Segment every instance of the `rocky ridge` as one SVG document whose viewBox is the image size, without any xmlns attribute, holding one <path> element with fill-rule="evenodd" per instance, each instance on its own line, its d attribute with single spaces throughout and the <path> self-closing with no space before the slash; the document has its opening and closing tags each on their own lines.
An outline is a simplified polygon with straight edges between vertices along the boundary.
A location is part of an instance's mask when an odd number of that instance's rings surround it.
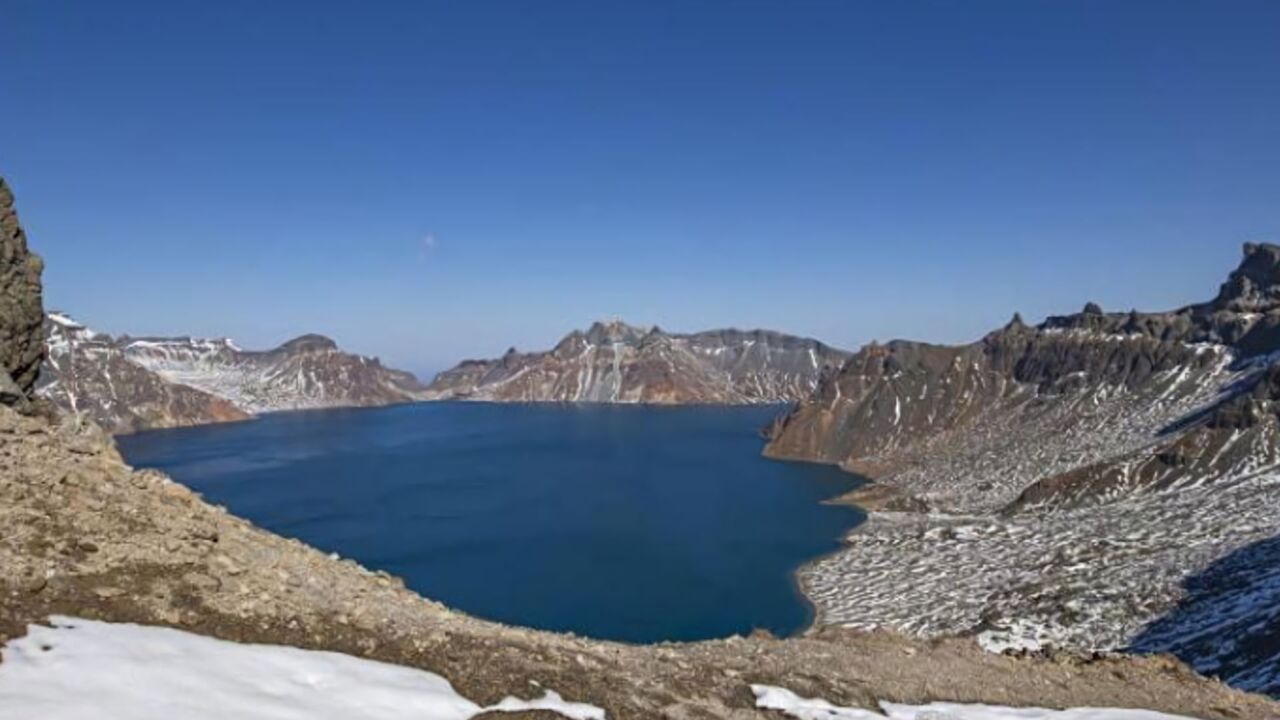
<svg viewBox="0 0 1280 720">
<path fill-rule="evenodd" d="M 65 410 L 82 412 L 114 433 L 154 428 L 193 425 L 246 419 L 262 412 L 333 407 L 386 405 L 423 399 L 425 389 L 411 374 L 385 367 L 376 359 L 343 352 L 330 338 L 306 334 L 269 351 L 244 351 L 228 339 L 115 337 L 93 331 L 63 313 L 50 312 L 46 321 L 49 359 L 40 376 L 39 393 Z"/>
<path fill-rule="evenodd" d="M 1274 489 L 1280 478 L 1280 430 L 1275 351 L 1280 348 L 1280 246 L 1249 244 L 1244 259 L 1213 300 L 1162 313 L 1107 313 L 1091 303 L 1083 312 L 1029 327 L 1018 318 L 970 346 L 947 347 L 905 342 L 865 347 L 773 427 L 767 454 L 832 463 L 874 478 L 876 485 L 850 497 L 891 494 L 893 511 L 931 509 L 929 516 L 882 511 L 848 538 L 849 548 L 806 569 L 801 580 L 818 603 L 823 622 L 862 627 L 890 627 L 923 635 L 980 634 L 994 647 L 1118 648 L 1138 639 L 1148 623 L 1178 624 L 1168 617 L 1192 599 L 1194 578 L 1222 558 L 1280 533 Z M 1277 630 L 1266 606 L 1280 597 L 1269 584 L 1242 582 L 1201 609 L 1201 620 L 1218 611 L 1244 635 L 1187 658 L 1201 668 L 1253 689 L 1280 691 L 1279 646 L 1248 641 L 1248 636 L 1269 637 Z M 1174 633 L 1165 633 L 1142 650 L 1177 650 Z"/>
<path fill-rule="evenodd" d="M 520 353 L 513 348 L 495 360 L 469 360 L 437 376 L 428 388 L 433 398 L 520 402 L 584 402 L 674 404 L 761 404 L 787 402 L 804 397 L 813 389 L 822 373 L 842 364 L 848 354 L 813 340 L 767 331 L 718 330 L 692 334 L 669 334 L 656 327 L 642 328 L 615 321 L 594 324 L 586 331 L 574 330 L 548 352 Z"/>
</svg>

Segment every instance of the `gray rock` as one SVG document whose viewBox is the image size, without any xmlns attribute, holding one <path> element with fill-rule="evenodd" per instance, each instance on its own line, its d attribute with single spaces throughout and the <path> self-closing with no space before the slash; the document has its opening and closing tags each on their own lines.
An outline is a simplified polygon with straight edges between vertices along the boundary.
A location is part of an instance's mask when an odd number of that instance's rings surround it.
<svg viewBox="0 0 1280 720">
<path fill-rule="evenodd" d="M 0 177 L 0 404 L 25 407 L 36 381 L 44 354 L 42 327 L 43 317 L 41 290 L 42 263 L 39 257 L 30 252 L 14 206 L 14 197 L 4 179 Z"/>
</svg>

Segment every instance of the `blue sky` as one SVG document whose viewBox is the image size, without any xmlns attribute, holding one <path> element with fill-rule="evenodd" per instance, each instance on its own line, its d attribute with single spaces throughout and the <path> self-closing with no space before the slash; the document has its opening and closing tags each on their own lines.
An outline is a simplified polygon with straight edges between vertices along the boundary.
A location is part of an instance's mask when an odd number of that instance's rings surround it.
<svg viewBox="0 0 1280 720">
<path fill-rule="evenodd" d="M 461 358 L 549 346 L 567 330 L 612 315 L 678 330 L 729 326 L 777 328 L 852 347 L 873 339 L 972 340 L 1020 309 L 1028 319 L 1077 309 L 1088 299 L 1110 308 L 1163 308 L 1211 296 L 1247 240 L 1280 239 L 1280 2 L 550 2 L 82 2 L 6 0 L 0 39 L 0 170 L 13 184 L 32 243 L 46 258 L 47 302 L 111 332 L 231 335 L 246 346 L 268 346 L 307 330 L 330 334 L 347 347 L 419 372 L 441 369 Z"/>
</svg>

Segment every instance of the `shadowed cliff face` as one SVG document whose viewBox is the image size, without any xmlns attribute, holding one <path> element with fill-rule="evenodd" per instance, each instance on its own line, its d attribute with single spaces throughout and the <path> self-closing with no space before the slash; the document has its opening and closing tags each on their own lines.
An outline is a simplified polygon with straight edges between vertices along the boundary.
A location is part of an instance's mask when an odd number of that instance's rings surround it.
<svg viewBox="0 0 1280 720">
<path fill-rule="evenodd" d="M 42 330 L 41 259 L 28 250 L 25 234 L 19 222 L 13 195 L 4 179 L 0 177 L 0 404 L 26 406 L 35 383 L 44 353 Z"/>
<path fill-rule="evenodd" d="M 826 377 L 812 395 L 775 423 L 766 452 L 771 456 L 837 463 L 888 482 L 944 508 L 967 511 L 1092 502 L 1100 497 L 1215 477 L 1251 458 L 1260 462 L 1274 456 L 1275 412 L 1270 409 L 1267 354 L 1280 346 L 1280 246 L 1249 244 L 1243 261 L 1211 301 L 1161 313 L 1107 313 L 1091 303 L 1079 314 L 1051 318 L 1032 328 L 1018 318 L 972 345 L 948 347 L 906 342 L 863 348 L 841 370 Z"/>
<path fill-rule="evenodd" d="M 527 402 L 584 402 L 682 404 L 741 404 L 789 402 L 806 396 L 814 388 L 822 372 L 839 365 L 848 355 L 813 340 L 766 331 L 719 330 L 693 334 L 668 334 L 657 328 L 639 328 L 619 322 L 595 323 L 586 332 L 574 330 L 548 352 L 520 353 L 513 348 L 497 360 L 470 360 L 437 376 L 429 387 L 434 398 Z"/>
</svg>

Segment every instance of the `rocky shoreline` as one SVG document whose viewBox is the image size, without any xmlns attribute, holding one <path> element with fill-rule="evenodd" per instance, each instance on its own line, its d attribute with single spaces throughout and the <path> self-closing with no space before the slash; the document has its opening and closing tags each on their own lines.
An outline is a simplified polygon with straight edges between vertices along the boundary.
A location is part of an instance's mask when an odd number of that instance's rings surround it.
<svg viewBox="0 0 1280 720">
<path fill-rule="evenodd" d="M 886 633 L 820 628 L 798 639 L 754 637 L 680 645 L 630 646 L 498 625 L 455 612 L 404 589 L 399 581 L 261 530 L 205 502 L 157 472 L 129 470 L 97 427 L 70 419 L 57 423 L 0 408 L 0 522 L 17 530 L 0 539 L 1 640 L 14 637 L 53 614 L 178 627 L 219 638 L 332 650 L 427 669 L 447 677 L 460 692 L 482 704 L 510 695 L 536 697 L 540 686 L 554 687 L 568 699 L 604 707 L 611 718 L 748 718 L 769 716 L 754 707 L 751 682 L 787 687 L 802 694 L 867 708 L 882 700 L 920 703 L 938 699 L 1020 705 L 1141 707 L 1208 718 L 1259 717 L 1280 714 L 1280 705 L 1201 679 L 1167 658 L 1056 656 L 1013 658 L 984 653 L 972 640 L 918 641 Z"/>
</svg>

